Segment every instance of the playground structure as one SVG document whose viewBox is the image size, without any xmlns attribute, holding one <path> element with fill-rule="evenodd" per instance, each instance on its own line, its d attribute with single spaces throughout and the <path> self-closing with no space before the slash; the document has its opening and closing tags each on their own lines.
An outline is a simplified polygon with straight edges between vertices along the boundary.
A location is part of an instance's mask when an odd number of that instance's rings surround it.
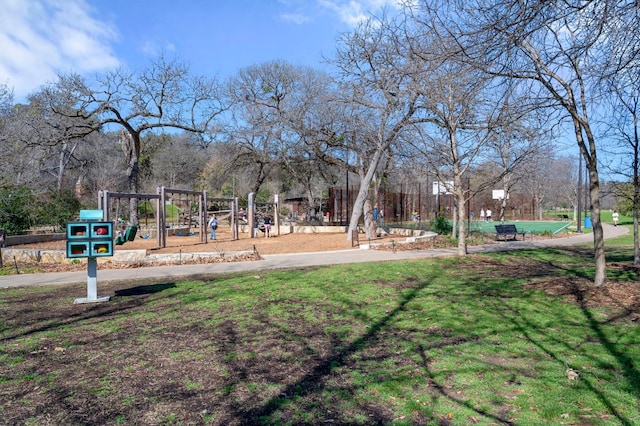
<svg viewBox="0 0 640 426">
<path fill-rule="evenodd" d="M 261 229 L 263 220 L 265 216 L 273 216 L 273 225 L 274 235 L 279 236 L 280 234 L 279 196 L 274 194 L 274 202 L 257 202 L 255 199 L 255 193 L 250 193 L 248 196 L 247 219 L 248 228 L 250 232 L 251 239 L 257 237 L 256 233 L 252 230 L 257 229 Z M 274 212 L 270 212 L 271 208 Z"/>
<path fill-rule="evenodd" d="M 126 209 L 121 209 L 121 200 L 142 200 L 143 211 L 137 224 L 131 224 L 127 226 L 138 226 L 143 219 L 147 228 L 155 228 L 158 247 L 166 247 L 166 242 L 168 231 L 171 227 L 186 226 L 190 229 L 196 226 L 200 243 L 207 243 L 207 234 L 206 230 L 209 209 L 207 207 L 211 203 L 225 203 L 229 206 L 227 212 L 230 219 L 233 240 L 238 238 L 237 216 L 237 199 L 225 198 L 207 198 L 206 191 L 199 191 L 168 188 L 160 185 L 155 194 L 110 192 L 106 190 L 98 191 L 98 208 L 103 211 L 103 220 L 123 223 L 122 216 L 126 214 Z M 149 226 L 149 214 L 153 215 L 154 222 L 153 226 Z M 169 217 L 167 210 L 168 205 L 174 206 Z M 148 212 L 148 203 L 152 203 L 151 212 Z"/>
<path fill-rule="evenodd" d="M 170 228 L 186 227 L 188 233 L 190 229 L 196 227 L 200 243 L 208 243 L 207 225 L 210 215 L 216 214 L 219 221 L 228 221 L 233 241 L 239 239 L 240 225 L 238 198 L 208 198 L 206 191 L 201 191 L 177 189 L 159 186 L 155 194 L 111 192 L 106 190 L 99 190 L 98 195 L 98 208 L 103 211 L 103 220 L 116 222 L 120 227 L 124 227 L 123 232 L 131 232 L 131 228 L 138 227 L 143 219 L 146 228 L 151 229 L 155 228 L 158 247 L 165 248 L 167 244 L 167 236 Z M 254 192 L 248 195 L 248 204 L 246 212 L 246 218 L 249 230 L 259 226 L 265 216 L 272 214 L 274 235 L 279 235 L 279 208 L 278 195 L 274 195 L 274 202 L 256 202 Z M 127 206 L 133 199 L 138 201 L 139 218 L 138 223 L 126 225 L 123 217 L 127 214 L 127 209 L 122 207 L 122 200 L 127 200 Z M 149 223 L 149 216 L 153 216 L 153 227 Z M 251 239 L 255 237 L 254 232 L 249 232 Z M 173 206 L 169 215 L 167 206 Z M 148 234 L 139 238 L 149 238 Z M 178 231 L 178 236 L 183 231 Z"/>
</svg>

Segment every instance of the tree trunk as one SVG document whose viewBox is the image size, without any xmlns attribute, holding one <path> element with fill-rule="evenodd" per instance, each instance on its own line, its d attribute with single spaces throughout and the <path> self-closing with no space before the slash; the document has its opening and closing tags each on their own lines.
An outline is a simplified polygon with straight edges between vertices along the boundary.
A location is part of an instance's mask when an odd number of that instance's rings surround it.
<svg viewBox="0 0 640 426">
<path fill-rule="evenodd" d="M 57 191 L 60 192 L 62 188 L 63 182 L 63 178 L 65 169 L 66 159 L 67 143 L 63 142 L 61 151 L 59 155 L 58 163 L 57 184 Z"/>
<path fill-rule="evenodd" d="M 451 237 L 452 239 L 456 239 L 458 234 L 458 210 L 456 206 L 457 204 L 457 195 L 456 198 L 456 205 L 453 206 L 453 209 L 451 217 L 452 217 L 452 228 Z"/>
<path fill-rule="evenodd" d="M 508 194 L 506 190 L 505 191 L 504 196 L 501 201 L 500 208 L 499 220 L 502 224 L 505 220 L 505 214 L 507 206 L 507 199 Z"/>
<path fill-rule="evenodd" d="M 539 221 L 542 221 L 543 217 L 543 209 L 544 197 L 541 197 L 537 195 L 534 195 L 535 208 L 533 212 L 533 218 L 537 217 Z"/>
<path fill-rule="evenodd" d="M 591 209 L 594 240 L 595 275 L 594 282 L 597 287 L 606 284 L 606 262 L 605 253 L 604 236 L 601 218 L 600 195 L 598 177 L 597 171 L 593 171 L 589 167 L 590 185 L 590 195 L 592 202 Z"/>
<path fill-rule="evenodd" d="M 601 219 L 600 192 L 595 140 L 588 124 L 586 123 L 581 124 L 574 118 L 574 127 L 578 144 L 585 159 L 585 163 L 589 173 L 590 189 L 591 211 L 594 243 L 594 253 L 595 267 L 594 286 L 602 286 L 606 284 L 606 264 L 604 236 Z M 582 136 L 583 129 L 589 143 L 589 149 L 588 152 Z"/>
<path fill-rule="evenodd" d="M 121 136 L 121 146 L 127 162 L 127 175 L 130 193 L 135 194 L 139 193 L 139 169 L 140 143 L 140 135 L 138 134 L 122 131 Z M 129 221 L 131 225 L 138 225 L 139 221 L 138 216 L 138 198 L 130 198 L 129 215 Z"/>
<path fill-rule="evenodd" d="M 638 148 L 638 140 L 639 142 L 637 117 L 634 117 L 634 148 L 633 171 L 633 199 L 632 203 L 633 221 L 633 231 L 634 253 L 634 266 L 640 266 L 640 245 L 638 231 L 638 213 L 640 201 L 640 154 Z"/>
<path fill-rule="evenodd" d="M 374 208 L 371 203 L 371 197 L 369 197 L 365 203 L 365 229 L 366 235 L 368 239 L 372 239 L 377 238 L 378 234 L 377 235 L 378 222 L 374 216 L 373 212 Z M 379 199 L 378 198 L 380 187 L 381 182 L 378 176 L 374 174 L 374 178 L 372 180 L 371 190 L 373 197 L 373 205 L 379 210 Z M 378 212 L 379 217 L 379 211 Z"/>
<path fill-rule="evenodd" d="M 466 212 L 466 207 L 465 192 L 462 183 L 462 177 L 458 173 L 454 177 L 454 189 L 457 205 L 458 229 L 458 237 L 457 254 L 464 257 L 467 253 L 466 235 L 467 233 Z"/>
<path fill-rule="evenodd" d="M 370 240 L 377 238 L 377 231 L 375 222 L 373 219 L 373 209 L 371 201 L 368 197 L 364 203 L 364 219 L 366 238 Z"/>
<path fill-rule="evenodd" d="M 139 193 L 139 164 L 137 158 L 131 162 L 128 171 L 129 189 L 131 193 L 135 194 Z M 138 225 L 139 221 L 138 216 L 138 198 L 130 198 L 130 211 L 129 220 L 131 225 Z"/>
<path fill-rule="evenodd" d="M 59 193 L 62 189 L 64 180 L 64 176 L 66 172 L 66 166 L 69 162 L 73 156 L 74 152 L 78 146 L 79 143 L 77 139 L 71 146 L 69 149 L 69 144 L 67 141 L 63 141 L 60 152 L 58 160 L 57 183 L 57 190 Z"/>
<path fill-rule="evenodd" d="M 638 221 L 638 215 L 637 194 L 636 196 L 636 200 L 634 200 L 633 213 L 633 229 L 634 251 L 634 266 L 640 266 L 640 253 L 639 234 L 638 230 L 639 226 Z M 637 188 L 636 191 L 637 193 Z"/>
<path fill-rule="evenodd" d="M 364 202 L 369 198 L 369 188 L 374 176 L 383 152 L 385 150 L 378 148 L 371 159 L 367 172 L 361 181 L 359 191 L 353 206 L 353 210 L 350 219 L 347 235 L 347 241 L 352 241 L 352 234 L 357 228 L 358 222 L 362 214 L 364 206 Z"/>
</svg>

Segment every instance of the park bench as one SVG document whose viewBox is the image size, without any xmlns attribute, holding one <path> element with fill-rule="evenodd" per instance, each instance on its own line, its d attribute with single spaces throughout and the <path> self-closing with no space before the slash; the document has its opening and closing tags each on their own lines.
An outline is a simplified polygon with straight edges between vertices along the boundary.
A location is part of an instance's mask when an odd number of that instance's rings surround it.
<svg viewBox="0 0 640 426">
<path fill-rule="evenodd" d="M 557 217 L 562 220 L 568 220 L 566 221 L 570 220 L 570 218 L 568 214 L 558 214 Z"/>
<path fill-rule="evenodd" d="M 501 224 L 495 225 L 496 233 L 496 240 L 501 240 L 505 241 L 510 240 L 517 240 L 517 235 L 522 235 L 522 239 L 525 240 L 525 232 L 517 230 L 516 226 L 512 224 Z"/>
</svg>

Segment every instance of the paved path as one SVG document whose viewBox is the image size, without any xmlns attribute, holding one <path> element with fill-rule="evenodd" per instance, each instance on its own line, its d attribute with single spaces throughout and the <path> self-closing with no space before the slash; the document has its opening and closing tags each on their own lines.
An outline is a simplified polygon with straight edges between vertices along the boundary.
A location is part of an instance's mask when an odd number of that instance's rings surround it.
<svg viewBox="0 0 640 426">
<path fill-rule="evenodd" d="M 351 249 L 338 251 L 271 255 L 263 255 L 263 260 L 257 261 L 163 266 L 136 268 L 99 270 L 97 275 L 98 283 L 108 281 L 120 281 L 144 279 L 175 279 L 192 275 L 258 271 L 262 270 L 296 268 L 321 265 L 417 259 L 444 256 L 456 255 L 456 249 L 438 249 L 390 252 L 377 250 Z M 81 283 L 87 283 L 87 271 L 73 272 L 26 274 L 0 276 L 0 288 L 27 286 Z M 468 248 L 469 253 L 496 252 L 541 247 L 566 246 L 593 242 L 593 234 L 578 234 L 574 236 L 534 241 L 514 241 L 478 246 L 472 246 Z M 606 239 L 623 235 L 628 232 L 628 228 L 603 224 Z"/>
</svg>

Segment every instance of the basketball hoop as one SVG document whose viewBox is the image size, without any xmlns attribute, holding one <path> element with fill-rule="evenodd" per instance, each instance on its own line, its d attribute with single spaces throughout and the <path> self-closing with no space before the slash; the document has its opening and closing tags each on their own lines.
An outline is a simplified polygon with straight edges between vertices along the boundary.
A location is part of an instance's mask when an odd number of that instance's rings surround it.
<svg viewBox="0 0 640 426">
<path fill-rule="evenodd" d="M 492 199 L 496 200 L 500 200 L 500 201 L 504 200 L 505 196 L 505 191 L 503 190 L 493 190 L 492 193 Z M 507 194 L 507 198 L 508 200 L 508 196 Z"/>
</svg>

